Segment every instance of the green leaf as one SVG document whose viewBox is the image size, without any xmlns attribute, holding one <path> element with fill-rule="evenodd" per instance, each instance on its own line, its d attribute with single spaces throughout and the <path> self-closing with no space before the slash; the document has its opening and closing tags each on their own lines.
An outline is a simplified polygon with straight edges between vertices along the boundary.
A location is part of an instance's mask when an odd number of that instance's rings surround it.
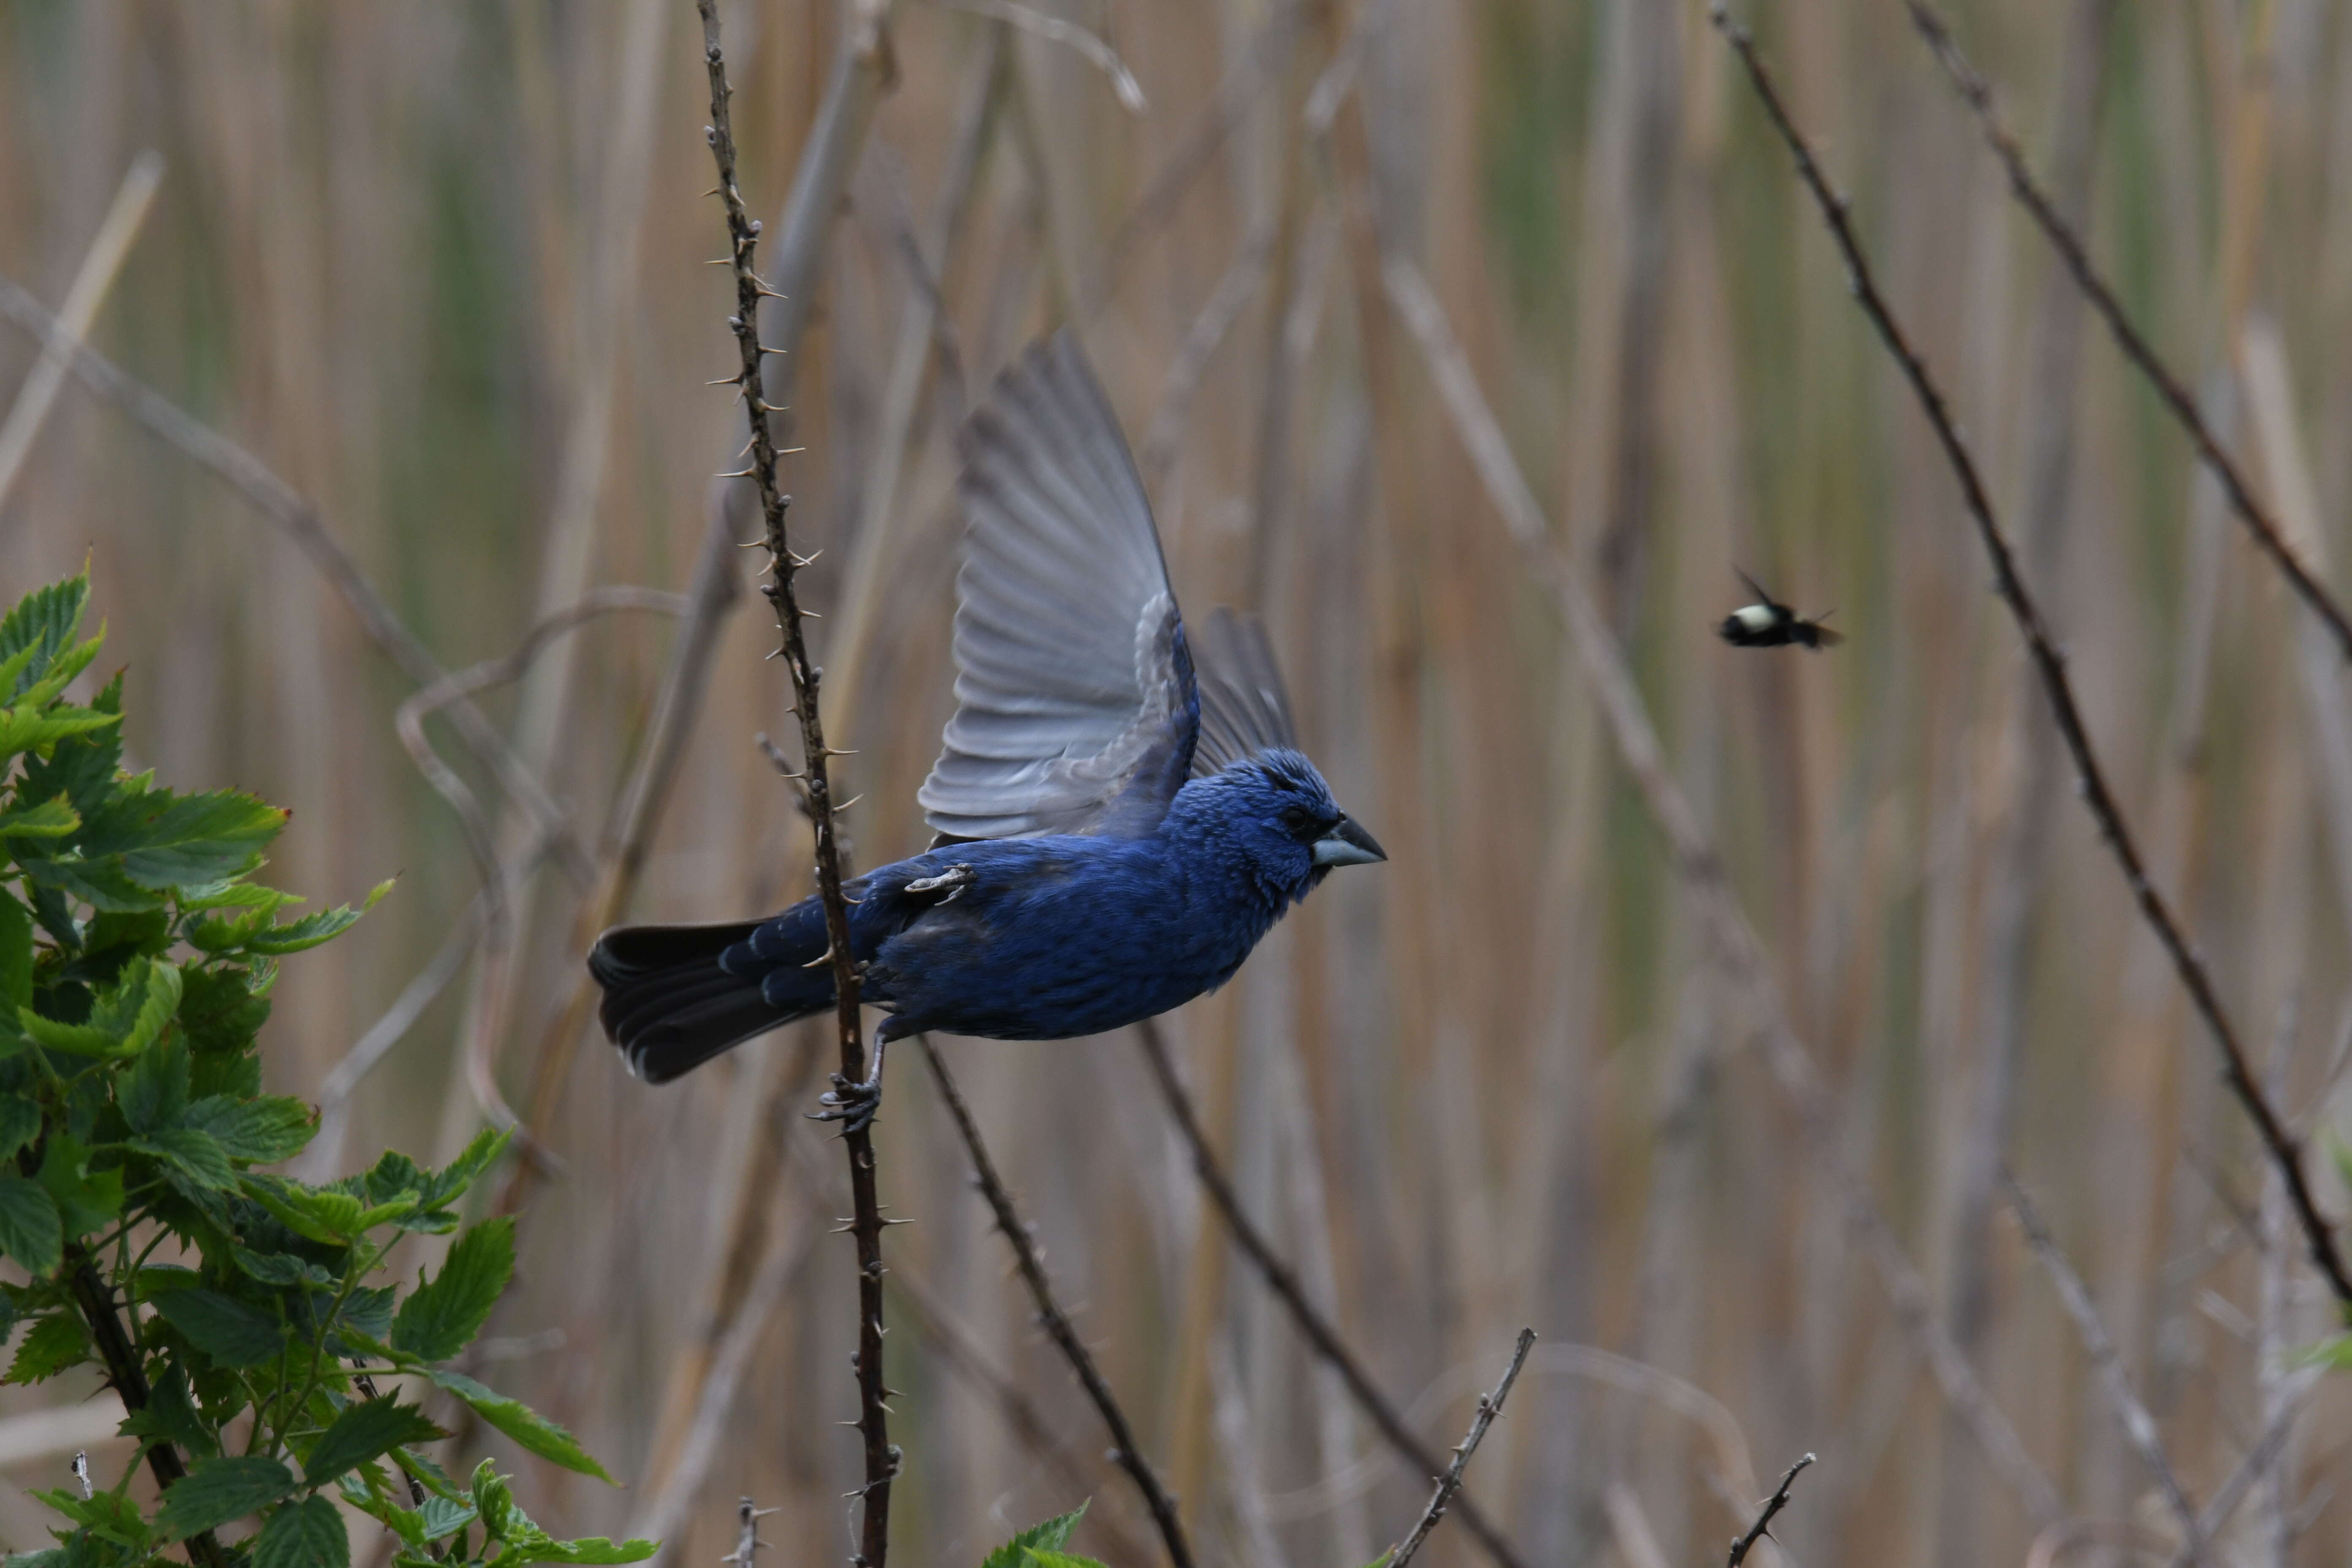
<svg viewBox="0 0 2352 1568">
<path fill-rule="evenodd" d="M 638 1538 L 617 1543 L 608 1538 L 593 1537 L 567 1542 L 556 1541 L 541 1532 L 509 1543 L 509 1549 L 499 1555 L 499 1563 L 555 1563 L 583 1564 L 615 1564 L 637 1562 L 653 1556 L 659 1549 L 659 1543 Z"/>
<path fill-rule="evenodd" d="M 152 1384 L 147 1406 L 127 1416 L 118 1429 L 122 1435 L 171 1443 L 199 1458 L 218 1453 L 218 1440 L 194 1406 L 190 1391 L 188 1367 L 175 1362 Z"/>
<path fill-rule="evenodd" d="M 38 1317 L 19 1344 L 7 1373 L 0 1383 L 30 1384 L 39 1383 L 88 1359 L 89 1342 L 85 1324 L 78 1313 L 67 1310 Z"/>
<path fill-rule="evenodd" d="M 47 709 L 27 706 L 0 707 L 0 758 L 11 757 L 68 738 L 120 723 L 120 715 L 68 708 Z"/>
<path fill-rule="evenodd" d="M 43 1163 L 37 1177 L 59 1210 L 67 1237 L 80 1237 L 105 1227 L 119 1216 L 125 1202 L 121 1173 L 118 1167 L 91 1171 L 91 1151 L 68 1133 L 54 1131 L 47 1141 Z"/>
<path fill-rule="evenodd" d="M 67 796 L 61 795 L 41 803 L 0 814 L 0 837 L 9 836 L 39 838 L 58 837 L 69 835 L 80 826 L 80 818 Z"/>
<path fill-rule="evenodd" d="M 55 1272 L 61 1259 L 63 1237 L 60 1215 L 49 1194 L 35 1182 L 14 1176 L 0 1178 L 0 1250 L 38 1279 Z"/>
<path fill-rule="evenodd" d="M 70 856 L 45 858 L 25 856 L 20 850 L 18 858 L 21 868 L 37 883 L 75 897 L 100 910 L 133 912 L 160 907 L 161 897 L 131 880 L 119 859 Z"/>
<path fill-rule="evenodd" d="M 2296 1355 L 2295 1360 L 2302 1364 L 2323 1366 L 2334 1371 L 2352 1370 L 2352 1332 L 2336 1334 L 2304 1349 Z"/>
<path fill-rule="evenodd" d="M 190 1063 L 184 1042 L 174 1040 L 141 1054 L 120 1091 L 120 1102 L 126 1121 L 134 1131 L 145 1133 L 179 1123 L 189 1107 Z"/>
<path fill-rule="evenodd" d="M 93 1535 L 142 1552 L 155 1539 L 137 1504 L 125 1495 L 110 1491 L 98 1492 L 86 1499 L 72 1491 L 60 1489 L 36 1491 L 33 1495 L 64 1515 L 89 1529 Z"/>
<path fill-rule="evenodd" d="M 45 673 L 58 651 L 69 644 L 86 611 L 89 595 L 87 567 L 78 575 L 35 590 L 19 601 L 0 622 L 0 672 L 10 676 L 0 690 L 9 700 Z"/>
<path fill-rule="evenodd" d="M 194 1129 L 183 1127 L 166 1129 L 129 1141 L 131 1147 L 151 1157 L 197 1187 L 214 1191 L 233 1191 L 238 1186 L 237 1178 L 220 1142 L 209 1134 Z"/>
<path fill-rule="evenodd" d="M 278 1220 L 308 1239 L 341 1246 L 357 1238 L 362 1229 L 360 1223 L 366 1211 L 360 1199 L 347 1193 L 316 1188 L 280 1175 L 247 1174 L 243 1183 L 244 1191 Z"/>
<path fill-rule="evenodd" d="M 257 984 L 257 977 L 243 968 L 202 966 L 184 972 L 184 997 L 179 1021 L 197 1054 L 239 1052 L 251 1044 L 271 1012 L 265 981 Z"/>
<path fill-rule="evenodd" d="M 280 1509 L 271 1515 L 253 1541 L 248 1568 L 349 1568 L 350 1544 L 343 1519 L 331 1501 L 322 1496 L 313 1495 Z"/>
<path fill-rule="evenodd" d="M 165 1294 L 153 1301 L 154 1310 L 220 1368 L 236 1369 L 258 1365 L 278 1357 L 288 1334 L 283 1323 L 255 1307 L 210 1289 L 188 1289 Z"/>
<path fill-rule="evenodd" d="M 1087 1511 L 1087 1503 L 1082 1503 L 1076 1510 L 1042 1522 L 1018 1533 L 990 1554 L 982 1568 L 1026 1568 L 1026 1553 L 1033 1552 L 1057 1552 L 1066 1544 Z"/>
<path fill-rule="evenodd" d="M 604 1468 L 583 1450 L 573 1436 L 558 1425 L 534 1413 L 518 1400 L 499 1394 L 462 1373 L 436 1370 L 425 1373 L 436 1385 L 464 1400 L 486 1422 L 531 1453 L 572 1470 L 616 1484 Z"/>
<path fill-rule="evenodd" d="M 293 1475 L 280 1460 L 262 1456 L 237 1456 L 200 1459 L 165 1491 L 154 1522 L 166 1539 L 177 1541 L 234 1522 L 292 1494 L 296 1484 Z"/>
<path fill-rule="evenodd" d="M 17 1016 L 26 1034 L 42 1047 L 80 1055 L 129 1056 L 144 1050 L 157 1040 L 177 1010 L 184 988 L 181 970 L 170 962 L 152 957 L 138 959 L 125 966 L 118 982 L 100 996 L 84 1024 L 65 1024 L 21 1007 Z"/>
<path fill-rule="evenodd" d="M 15 1009 L 31 1002 L 33 960 L 31 915 L 15 895 L 0 889 L 0 1008 L 13 1017 Z"/>
<path fill-rule="evenodd" d="M 259 1282 L 281 1288 L 324 1288 L 333 1285 L 336 1278 L 323 1267 L 288 1253 L 257 1254 L 232 1243 L 231 1257 L 241 1271 Z"/>
<path fill-rule="evenodd" d="M 16 700 L 25 708 L 46 706 L 56 701 L 67 686 L 92 662 L 103 646 L 103 632 L 99 636 L 63 651 L 54 660 L 46 673 L 23 689 Z"/>
<path fill-rule="evenodd" d="M 320 1436 L 304 1462 L 305 1483 L 315 1486 L 404 1445 L 428 1442 L 446 1436 L 415 1407 L 397 1405 L 395 1396 L 387 1395 L 348 1405 Z"/>
<path fill-rule="evenodd" d="M 263 924 L 241 941 L 244 950 L 259 954 L 283 955 L 319 946 L 353 925 L 390 891 L 394 883 L 389 879 L 375 886 L 359 908 L 342 906 L 311 914 L 281 925 Z"/>
<path fill-rule="evenodd" d="M 38 1104 L 28 1095 L 0 1096 L 0 1161 L 6 1161 L 32 1142 L 41 1129 L 41 1115 Z"/>
<path fill-rule="evenodd" d="M 216 881 L 249 870 L 286 822 L 286 812 L 236 791 L 218 791 L 182 797 L 162 789 L 125 797 L 92 815 L 85 823 L 80 840 L 83 854 L 91 859 L 121 854 L 124 871 L 131 879 L 152 889 Z"/>
<path fill-rule="evenodd" d="M 424 1538 L 427 1542 L 442 1539 L 472 1523 L 479 1516 L 472 1502 L 436 1495 L 427 1497 L 419 1512 Z"/>
<path fill-rule="evenodd" d="M 258 1163 L 272 1163 L 290 1158 L 307 1146 L 317 1128 L 312 1111 L 302 1101 L 286 1097 L 265 1097 L 248 1100 L 215 1095 L 188 1107 L 182 1124 L 205 1132 L 217 1142 L 229 1159 Z"/>
<path fill-rule="evenodd" d="M 1041 1551 L 1031 1547 L 1024 1552 L 1024 1563 L 1025 1568 L 1108 1568 L 1099 1561 L 1055 1551 Z"/>
<path fill-rule="evenodd" d="M 502 1216 L 479 1224 L 466 1232 L 452 1247 L 439 1275 L 410 1294 L 402 1303 L 392 1329 L 393 1348 L 428 1361 L 444 1361 L 457 1355 L 481 1330 L 512 1275 L 515 1262 L 512 1219 Z"/>
<path fill-rule="evenodd" d="M 57 742 L 46 759 L 37 755 L 26 759 L 18 799 L 41 800 L 63 793 L 85 818 L 114 797 L 119 791 L 118 772 L 122 745 L 120 727 L 115 725 Z M 120 715 L 122 677 L 119 674 L 89 705 L 90 711 Z"/>
</svg>

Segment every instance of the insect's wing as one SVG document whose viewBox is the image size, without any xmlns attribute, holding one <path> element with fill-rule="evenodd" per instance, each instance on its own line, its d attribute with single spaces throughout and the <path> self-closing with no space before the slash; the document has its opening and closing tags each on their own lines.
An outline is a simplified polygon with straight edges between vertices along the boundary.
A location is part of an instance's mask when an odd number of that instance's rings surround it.
<svg viewBox="0 0 2352 1568">
<path fill-rule="evenodd" d="M 1117 419 L 1074 337 L 1066 331 L 1032 348 L 999 379 L 962 432 L 960 495 L 967 522 L 953 638 L 958 707 L 944 731 L 942 752 L 918 796 L 930 826 L 955 838 L 1013 837 L 1060 832 L 1148 833 L 1182 783 L 1198 727 L 1198 699 L 1181 619 L 1145 494 Z"/>
<path fill-rule="evenodd" d="M 1217 606 L 1192 639 L 1200 693 L 1200 732 L 1191 768 L 1194 776 L 1213 775 L 1229 763 L 1275 747 L 1297 749 L 1297 737 L 1282 678 L 1265 626 L 1257 617 Z"/>
<path fill-rule="evenodd" d="M 1776 611 L 1781 608 L 1771 595 L 1744 572 L 1734 566 L 1735 574 L 1760 605 Z"/>
</svg>

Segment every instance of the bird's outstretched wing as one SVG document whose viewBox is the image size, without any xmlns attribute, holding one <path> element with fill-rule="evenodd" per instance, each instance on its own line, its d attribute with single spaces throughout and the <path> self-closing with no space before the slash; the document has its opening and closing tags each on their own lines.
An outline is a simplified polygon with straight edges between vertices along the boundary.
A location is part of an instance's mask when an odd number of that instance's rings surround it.
<svg viewBox="0 0 2352 1568">
<path fill-rule="evenodd" d="M 1282 679 L 1265 627 L 1258 618 L 1221 606 L 1213 610 L 1192 640 L 1200 696 L 1200 729 L 1191 767 L 1192 776 L 1209 776 L 1230 763 L 1274 748 L 1297 749 L 1297 742 Z"/>
<path fill-rule="evenodd" d="M 944 731 L 942 752 L 918 796 L 931 826 L 957 838 L 1019 837 L 1049 833 L 1144 834 L 1156 826 L 1187 773 L 1201 711 L 1189 650 L 1147 500 L 1118 424 L 1073 336 L 1066 331 L 1032 348 L 999 379 L 963 432 L 960 492 L 967 524 L 953 638 L 958 707 Z"/>
</svg>

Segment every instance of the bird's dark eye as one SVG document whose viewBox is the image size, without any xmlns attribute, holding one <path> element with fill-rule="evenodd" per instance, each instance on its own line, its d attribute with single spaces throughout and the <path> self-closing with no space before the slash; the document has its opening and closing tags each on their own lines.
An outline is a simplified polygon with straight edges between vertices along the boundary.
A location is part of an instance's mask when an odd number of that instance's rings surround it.
<svg viewBox="0 0 2352 1568">
<path fill-rule="evenodd" d="M 1310 814 L 1302 806 L 1294 805 L 1285 807 L 1279 815 L 1279 818 L 1286 829 L 1294 833 L 1302 832 L 1310 826 L 1312 819 Z"/>
</svg>

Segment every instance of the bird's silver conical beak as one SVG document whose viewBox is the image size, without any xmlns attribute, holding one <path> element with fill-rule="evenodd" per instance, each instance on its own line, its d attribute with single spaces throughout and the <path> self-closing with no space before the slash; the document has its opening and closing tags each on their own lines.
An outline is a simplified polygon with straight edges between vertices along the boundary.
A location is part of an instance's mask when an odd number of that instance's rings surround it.
<svg viewBox="0 0 2352 1568">
<path fill-rule="evenodd" d="M 1385 853 L 1370 835 L 1350 819 L 1344 817 L 1313 845 L 1313 863 L 1325 868 L 1381 862 L 1387 859 Z"/>
</svg>

